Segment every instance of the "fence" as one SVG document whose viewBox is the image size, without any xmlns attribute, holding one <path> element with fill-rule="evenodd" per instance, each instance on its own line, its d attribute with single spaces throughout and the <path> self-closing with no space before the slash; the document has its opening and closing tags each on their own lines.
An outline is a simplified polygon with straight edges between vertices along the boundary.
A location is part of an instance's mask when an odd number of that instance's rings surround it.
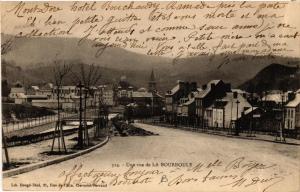
<svg viewBox="0 0 300 192">
<path fill-rule="evenodd" d="M 179 124 L 174 125 L 157 119 L 144 119 L 140 121 L 143 123 L 155 124 L 160 125 L 171 128 L 176 128 L 183 129 L 191 131 L 202 132 L 222 133 L 233 134 L 235 133 L 235 128 L 212 127 L 202 127 L 190 125 L 191 126 Z M 239 133 L 243 133 L 248 134 L 255 135 L 255 134 L 266 135 L 275 136 L 279 134 L 278 130 L 273 130 L 275 129 L 270 130 L 256 129 L 251 130 L 251 131 L 247 129 L 243 129 L 241 126 L 239 129 Z M 300 139 L 300 130 L 298 129 L 291 130 L 287 129 L 283 129 L 283 133 L 286 138 Z"/>
<path fill-rule="evenodd" d="M 43 125 L 54 122 L 57 120 L 57 115 L 48 115 L 50 116 L 45 116 L 34 118 L 28 118 L 21 120 L 16 121 L 8 122 L 3 121 L 2 124 L 4 132 L 5 133 L 7 133 L 23 129 L 30 128 Z M 62 113 L 61 116 L 63 118 L 74 116 L 74 114 Z"/>
</svg>

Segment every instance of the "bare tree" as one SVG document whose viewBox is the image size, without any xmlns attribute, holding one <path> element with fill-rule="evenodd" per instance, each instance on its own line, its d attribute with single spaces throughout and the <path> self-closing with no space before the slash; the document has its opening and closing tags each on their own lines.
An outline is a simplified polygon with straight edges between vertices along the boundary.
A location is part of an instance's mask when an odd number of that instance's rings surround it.
<svg viewBox="0 0 300 192">
<path fill-rule="evenodd" d="M 80 140 L 84 140 L 85 144 L 88 145 L 89 143 L 89 139 L 87 125 L 87 114 L 86 116 L 87 102 L 89 96 L 93 94 L 93 90 L 90 88 L 93 86 L 97 85 L 97 84 L 101 78 L 100 68 L 99 67 L 92 64 L 88 66 L 88 69 L 86 69 L 83 63 L 80 63 L 79 70 L 80 71 L 76 73 L 72 71 L 73 76 L 77 82 L 78 82 L 84 86 L 84 92 L 83 96 L 84 100 L 83 113 L 84 124 L 83 122 L 84 133 L 83 135 L 84 139 L 80 138 L 81 137 L 82 137 L 81 131 L 82 133 L 81 126 L 79 128 L 78 138 L 78 143 L 79 147 L 82 147 L 80 141 L 79 143 Z"/>
<path fill-rule="evenodd" d="M 57 136 L 58 138 L 58 149 L 60 153 L 60 142 L 62 146 L 64 148 L 65 152 L 67 152 L 64 139 L 60 110 L 61 110 L 61 100 L 60 102 L 61 95 L 61 91 L 63 84 L 63 82 L 67 74 L 71 72 L 72 66 L 71 64 L 66 64 L 65 62 L 61 63 L 60 61 L 55 60 L 54 63 L 54 65 L 52 69 L 55 87 L 56 91 L 57 103 L 57 120 L 52 143 L 51 152 L 53 152 L 55 140 Z"/>
</svg>

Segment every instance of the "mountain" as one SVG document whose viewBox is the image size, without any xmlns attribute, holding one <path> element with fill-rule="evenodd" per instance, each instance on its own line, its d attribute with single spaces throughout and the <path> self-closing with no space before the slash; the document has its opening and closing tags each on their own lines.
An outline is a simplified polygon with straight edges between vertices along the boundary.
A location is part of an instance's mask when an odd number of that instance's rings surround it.
<svg viewBox="0 0 300 192">
<path fill-rule="evenodd" d="M 291 67 L 273 63 L 262 70 L 253 78 L 252 79 L 247 81 L 240 86 L 240 88 L 244 89 L 250 92 L 254 91 L 255 92 L 261 92 L 271 90 L 296 90 L 300 88 L 300 68 L 298 67 Z"/>
<path fill-rule="evenodd" d="M 88 40 L 80 45 L 78 45 L 79 38 L 61 38 L 57 37 L 49 38 L 38 37 L 32 38 L 14 38 L 14 36 L 2 34 L 2 43 L 11 39 L 11 49 L 3 57 L 7 60 L 12 60 L 20 66 L 24 68 L 32 67 L 36 67 L 36 65 L 43 66 L 51 64 L 55 59 L 60 60 L 79 60 L 87 64 L 91 64 L 94 63 L 100 66 L 120 70 L 132 70 L 139 71 L 150 70 L 154 67 L 159 66 L 159 68 L 166 68 L 171 65 L 171 59 L 162 57 L 149 56 L 133 52 L 120 48 L 106 48 L 102 55 L 97 57 L 95 56 L 97 49 L 93 47 L 93 41 Z"/>
<path fill-rule="evenodd" d="M 80 62 L 86 64 L 94 64 L 100 67 L 105 81 L 114 81 L 119 80 L 121 76 L 125 75 L 128 81 L 138 87 L 147 87 L 147 83 L 150 77 L 151 70 L 154 69 L 155 76 L 157 83 L 158 89 L 164 91 L 170 89 L 175 85 L 177 80 L 191 81 L 195 81 L 199 84 L 203 84 L 212 79 L 222 79 L 227 82 L 231 82 L 234 88 L 242 83 L 252 78 L 261 70 L 266 67 L 271 63 L 278 63 L 286 65 L 289 63 L 299 63 L 299 58 L 294 58 L 274 56 L 263 56 L 233 55 L 225 56 L 221 55 L 193 57 L 189 58 L 182 58 L 175 60 L 170 58 L 150 56 L 132 52 L 121 48 L 108 48 L 98 57 L 94 57 L 97 51 L 93 46 L 92 41 L 88 40 L 84 43 L 78 46 L 79 39 L 75 38 L 15 38 L 9 35 L 1 34 L 2 41 L 10 46 L 2 46 L 7 48 L 2 54 L 2 63 L 6 63 L 11 69 L 11 71 L 7 70 L 7 77 L 14 80 L 26 77 L 28 83 L 34 83 L 47 80 L 51 77 L 49 69 L 53 64 L 55 60 L 63 60 L 70 63 L 75 62 Z"/>
<path fill-rule="evenodd" d="M 54 77 L 53 73 L 54 68 L 52 65 L 44 66 L 38 66 L 34 68 L 26 68 L 24 69 L 15 65 L 15 64 L 2 60 L 2 79 L 7 79 L 11 86 L 15 82 L 19 81 L 23 84 L 28 85 L 41 85 L 48 82 L 54 82 Z M 99 67 L 99 71 L 101 75 L 101 78 L 98 84 L 107 83 L 115 83 L 117 84 L 120 80 L 120 76 L 126 77 L 127 81 L 136 83 L 134 85 L 139 87 L 144 86 L 145 82 L 139 83 L 141 82 L 135 82 L 135 79 L 142 79 L 145 77 L 139 73 L 135 73 L 130 71 L 125 72 L 113 69 L 103 67 Z M 81 77 L 80 72 L 80 68 L 81 62 L 74 60 L 68 61 L 73 64 L 72 69 L 76 74 L 70 73 L 66 76 L 64 80 L 64 84 L 67 85 L 75 84 L 77 80 L 75 76 Z M 83 64 L 85 70 L 87 74 L 91 65 Z"/>
</svg>

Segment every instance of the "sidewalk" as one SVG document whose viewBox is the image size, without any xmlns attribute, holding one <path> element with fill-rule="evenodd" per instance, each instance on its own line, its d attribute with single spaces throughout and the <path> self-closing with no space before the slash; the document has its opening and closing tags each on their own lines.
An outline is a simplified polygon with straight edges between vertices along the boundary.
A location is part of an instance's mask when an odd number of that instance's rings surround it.
<svg viewBox="0 0 300 192">
<path fill-rule="evenodd" d="M 191 127 L 180 126 L 174 127 L 174 125 L 163 123 L 142 122 L 139 123 L 142 123 L 147 124 L 155 126 L 159 126 L 167 128 L 178 129 L 182 130 L 195 132 L 200 133 L 210 134 L 215 135 L 222 136 L 239 139 L 256 140 L 270 142 L 285 144 L 296 145 L 300 145 L 300 140 L 289 138 L 285 138 L 285 142 L 276 141 L 275 138 L 275 136 L 259 134 L 252 134 L 252 136 L 248 136 L 248 134 L 246 133 L 240 133 L 239 136 L 236 136 L 227 132 L 218 130 L 208 129 L 203 129 Z"/>
<path fill-rule="evenodd" d="M 74 147 L 77 143 L 77 138 L 78 134 L 76 131 L 76 133 L 66 136 L 65 137 L 65 141 L 67 150 L 67 154 L 57 154 L 59 153 L 49 154 L 51 150 L 52 143 L 52 139 L 46 140 L 40 142 L 22 146 L 10 147 L 8 148 L 8 152 L 11 165 L 11 166 L 10 170 L 31 164 L 39 163 L 40 162 L 52 160 L 58 157 L 61 157 L 66 156 L 70 154 L 76 153 L 83 150 L 75 149 Z M 94 139 L 94 128 L 89 129 L 90 146 L 85 148 L 86 149 L 96 145 L 104 141 L 106 137 L 105 133 L 104 132 L 100 138 L 98 138 Z M 57 138 L 55 141 L 55 146 L 54 151 L 58 152 L 57 145 Z M 5 162 L 5 158 L 2 160 Z M 26 151 L 25 153 L 23 152 Z"/>
</svg>

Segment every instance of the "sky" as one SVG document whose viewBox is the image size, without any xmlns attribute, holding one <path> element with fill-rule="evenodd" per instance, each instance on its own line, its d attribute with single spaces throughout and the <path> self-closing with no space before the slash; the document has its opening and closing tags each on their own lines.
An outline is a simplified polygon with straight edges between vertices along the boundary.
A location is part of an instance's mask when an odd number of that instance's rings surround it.
<svg viewBox="0 0 300 192">
<path fill-rule="evenodd" d="M 277 35 L 284 34 L 293 35 L 300 31 L 300 24 L 299 20 L 300 16 L 300 2 L 291 2 L 283 6 L 274 3 L 256 2 L 246 4 L 254 8 L 240 8 L 242 2 L 226 2 L 220 5 L 220 2 L 205 2 L 206 5 L 217 7 L 213 9 L 195 9 L 171 10 L 169 2 L 142 2 L 134 3 L 133 8 L 142 5 L 144 9 L 139 10 L 135 9 L 125 10 L 111 10 L 118 8 L 122 9 L 125 5 L 129 5 L 129 2 L 113 2 L 109 3 L 101 2 L 97 2 L 93 7 L 91 2 L 90 7 L 86 6 L 83 8 L 92 10 L 83 10 L 71 11 L 70 8 L 74 2 L 37 2 L 31 3 L 27 2 L 23 5 L 18 2 L 1 2 L 1 32 L 7 34 L 15 35 L 20 33 L 24 34 L 28 33 L 34 29 L 37 29 L 42 32 L 48 32 L 54 27 L 61 29 L 68 29 L 75 22 L 77 18 L 84 21 L 88 16 L 93 17 L 96 13 L 99 22 L 80 24 L 76 24 L 72 30 L 72 35 L 61 35 L 65 37 L 74 37 L 81 38 L 86 35 L 93 25 L 98 24 L 87 38 L 92 39 L 98 38 L 99 42 L 107 42 L 113 46 L 116 41 L 116 35 L 123 42 L 127 37 L 127 44 L 124 48 L 136 52 L 144 54 L 148 54 L 157 50 L 160 42 L 167 46 L 166 49 L 172 47 L 171 50 L 157 56 L 175 57 L 179 55 L 181 50 L 184 50 L 183 57 L 187 56 L 188 46 L 195 47 L 201 42 L 205 43 L 205 51 L 212 53 L 215 47 L 219 45 L 221 36 L 228 33 L 231 36 L 239 35 L 250 38 L 240 39 L 224 39 L 223 42 L 224 49 L 219 51 L 232 51 L 232 48 L 226 48 L 234 43 L 236 47 L 245 46 L 259 42 L 260 46 L 253 49 L 260 50 L 264 50 L 270 45 L 278 43 L 286 45 L 282 46 L 291 51 L 279 51 L 280 54 L 287 56 L 299 57 L 300 50 L 299 35 L 295 38 L 269 38 L 268 35 L 273 34 Z M 108 22 L 109 18 L 115 20 L 122 19 L 126 21 L 122 22 L 113 22 L 105 27 L 125 28 L 136 29 L 131 36 L 128 33 L 115 35 L 98 35 L 97 32 Z M 255 29 L 231 30 L 235 24 L 242 25 L 260 25 L 260 27 Z M 199 27 L 205 25 L 222 26 L 228 29 L 214 30 L 199 30 Z M 195 26 L 198 30 L 166 30 L 166 27 L 184 26 L 188 27 Z M 140 48 L 129 46 L 130 42 L 130 38 L 138 40 L 144 48 Z M 230 12 L 230 9 L 236 16 L 233 18 L 225 18 L 221 16 L 217 18 L 218 14 Z M 60 24 L 44 25 L 45 21 L 51 16 L 52 14 L 52 20 L 64 22 Z M 259 39 L 254 38 L 255 34 L 261 30 L 265 30 L 266 37 Z M 43 9 L 44 13 L 25 13 L 32 11 L 35 5 Z M 58 7 L 63 10 L 54 13 L 50 12 L 49 6 L 53 6 Z M 215 12 L 215 18 L 210 19 L 206 19 L 204 15 Z M 251 18 L 241 19 L 241 15 L 250 13 Z M 27 26 L 35 17 L 35 27 Z M 207 40 L 208 35 L 212 31 L 214 40 Z M 178 2 L 172 5 L 177 8 L 185 2 Z M 163 39 L 169 39 L 166 41 L 153 40 L 154 36 Z M 74 5 L 78 8 L 86 3 L 85 2 L 80 2 Z M 151 24 L 151 31 L 142 33 L 141 30 L 146 30 Z M 202 4 L 199 2 L 188 2 L 189 5 Z M 189 37 L 197 37 L 201 35 L 204 39 L 201 40 Z M 134 22 L 133 17 L 129 17 L 132 13 L 138 20 Z M 284 27 L 277 28 L 279 23 L 284 24 Z M 193 52 L 200 52 L 199 48 Z M 153 18 L 152 22 L 149 18 Z M 280 18 L 273 18 L 281 16 Z"/>
</svg>

